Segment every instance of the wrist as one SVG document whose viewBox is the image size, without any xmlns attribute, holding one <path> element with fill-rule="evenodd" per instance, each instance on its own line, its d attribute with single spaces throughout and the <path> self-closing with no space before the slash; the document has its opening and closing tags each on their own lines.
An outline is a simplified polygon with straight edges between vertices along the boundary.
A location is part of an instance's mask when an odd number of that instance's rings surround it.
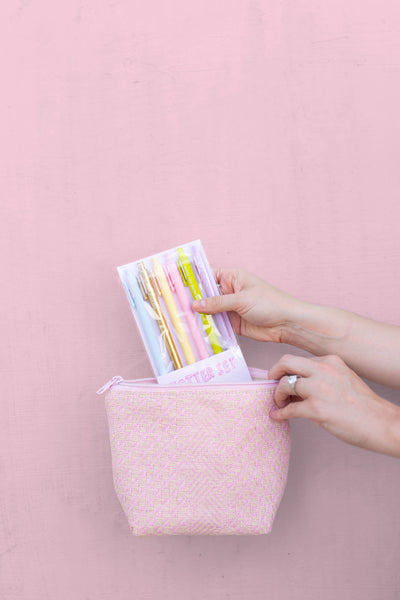
<svg viewBox="0 0 400 600">
<path fill-rule="evenodd" d="M 282 341 L 286 343 L 303 349 L 316 355 L 339 354 L 344 343 L 348 336 L 350 327 L 350 322 L 347 312 L 338 308 L 299 301 L 292 312 L 290 319 L 285 324 L 282 331 Z"/>
</svg>

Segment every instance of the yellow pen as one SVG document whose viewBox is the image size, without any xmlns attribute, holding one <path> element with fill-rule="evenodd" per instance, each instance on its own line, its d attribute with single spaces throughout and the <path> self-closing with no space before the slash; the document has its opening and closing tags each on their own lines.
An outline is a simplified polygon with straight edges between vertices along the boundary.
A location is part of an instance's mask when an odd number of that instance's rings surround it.
<svg viewBox="0 0 400 600">
<path fill-rule="evenodd" d="M 138 265 L 139 271 L 141 276 L 138 279 L 140 286 L 142 287 L 141 277 L 142 278 L 144 284 L 145 290 L 141 289 L 145 300 L 148 299 L 153 310 L 156 316 L 157 323 L 159 327 L 162 336 L 165 341 L 166 347 L 174 366 L 174 369 L 182 368 L 182 364 L 164 316 L 156 293 L 147 271 L 143 262 L 139 262 Z"/>
<path fill-rule="evenodd" d="M 159 261 L 153 256 L 153 266 L 156 277 L 154 279 L 158 291 L 163 297 L 181 345 L 188 364 L 192 364 L 196 362 L 196 359 L 191 347 L 189 339 L 187 335 L 183 324 L 179 316 L 178 310 L 173 297 L 163 269 Z"/>
<path fill-rule="evenodd" d="M 177 265 L 179 268 L 184 284 L 189 286 L 194 300 L 202 299 L 203 297 L 188 258 L 182 247 L 177 249 L 179 257 L 179 261 Z M 223 351 L 219 341 L 211 315 L 203 313 L 199 313 L 201 317 L 204 327 L 212 348 L 215 354 Z"/>
</svg>

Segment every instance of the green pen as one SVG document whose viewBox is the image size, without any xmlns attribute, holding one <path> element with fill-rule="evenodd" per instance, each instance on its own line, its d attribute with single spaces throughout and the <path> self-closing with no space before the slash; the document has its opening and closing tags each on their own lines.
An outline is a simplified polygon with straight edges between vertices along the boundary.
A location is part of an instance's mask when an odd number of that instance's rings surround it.
<svg viewBox="0 0 400 600">
<path fill-rule="evenodd" d="M 192 295 L 194 300 L 202 299 L 203 297 L 193 271 L 191 265 L 187 256 L 182 248 L 176 248 L 179 256 L 179 261 L 177 264 L 183 280 L 184 285 L 189 285 Z M 215 354 L 223 351 L 216 333 L 214 324 L 211 316 L 203 313 L 199 313 L 201 317 L 204 327 L 212 348 Z"/>
</svg>

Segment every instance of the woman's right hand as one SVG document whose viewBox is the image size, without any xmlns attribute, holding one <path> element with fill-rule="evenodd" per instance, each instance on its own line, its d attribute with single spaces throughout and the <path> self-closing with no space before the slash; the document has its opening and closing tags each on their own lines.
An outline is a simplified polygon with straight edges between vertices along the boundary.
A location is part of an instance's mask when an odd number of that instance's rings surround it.
<svg viewBox="0 0 400 600">
<path fill-rule="evenodd" d="M 232 326 L 236 334 L 262 341 L 284 343 L 285 327 L 295 320 L 295 315 L 299 313 L 299 309 L 306 304 L 300 300 L 276 288 L 257 276 L 243 269 L 222 269 L 212 269 L 216 279 L 220 285 L 221 295 L 206 298 L 204 307 L 197 306 L 199 301 L 192 302 L 192 308 L 201 313 L 212 314 L 227 311 Z"/>
</svg>

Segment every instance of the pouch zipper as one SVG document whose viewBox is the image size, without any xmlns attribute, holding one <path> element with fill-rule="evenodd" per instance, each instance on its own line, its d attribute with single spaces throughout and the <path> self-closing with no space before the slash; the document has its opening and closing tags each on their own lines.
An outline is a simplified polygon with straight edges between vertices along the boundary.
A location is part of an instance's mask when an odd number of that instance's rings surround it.
<svg viewBox="0 0 400 600">
<path fill-rule="evenodd" d="M 115 385 L 121 385 L 131 387 L 154 387 L 158 389 L 161 388 L 178 389 L 190 387 L 198 387 L 199 383 L 189 384 L 167 385 L 158 384 L 155 378 L 148 378 L 132 380 L 126 380 L 120 376 L 114 376 L 99 389 L 96 394 L 100 395 Z M 257 381 L 245 382 L 222 382 L 214 384 L 203 384 L 210 388 L 220 386 L 240 386 L 259 385 L 265 383 L 274 383 L 280 380 L 272 379 L 258 379 Z"/>
</svg>

